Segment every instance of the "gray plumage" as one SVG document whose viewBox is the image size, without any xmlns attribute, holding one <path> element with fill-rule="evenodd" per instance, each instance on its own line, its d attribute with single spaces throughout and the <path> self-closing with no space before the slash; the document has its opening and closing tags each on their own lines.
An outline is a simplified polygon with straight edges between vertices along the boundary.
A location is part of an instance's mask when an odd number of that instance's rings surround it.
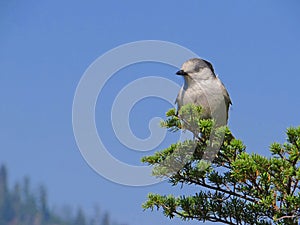
<svg viewBox="0 0 300 225">
<path fill-rule="evenodd" d="M 227 91 L 223 84 L 220 80 L 215 74 L 213 67 L 211 63 L 205 60 L 197 58 L 194 58 L 187 61 L 182 65 L 181 69 L 175 74 L 184 76 L 184 84 L 180 90 L 176 99 L 177 107 L 178 105 L 178 112 L 182 106 L 190 103 L 201 106 L 203 110 L 203 118 L 206 119 L 211 118 L 215 119 L 217 125 L 226 125 L 228 120 L 228 112 L 231 100 Z"/>
</svg>

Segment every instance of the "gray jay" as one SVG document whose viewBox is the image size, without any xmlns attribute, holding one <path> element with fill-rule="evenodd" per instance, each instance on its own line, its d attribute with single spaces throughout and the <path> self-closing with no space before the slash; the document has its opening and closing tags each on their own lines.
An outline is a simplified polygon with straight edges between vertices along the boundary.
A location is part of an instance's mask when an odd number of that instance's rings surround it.
<svg viewBox="0 0 300 225">
<path fill-rule="evenodd" d="M 217 125 L 219 126 L 226 125 L 228 120 L 228 111 L 231 104 L 231 100 L 227 91 L 223 84 L 220 80 L 216 75 L 214 71 L 213 67 L 211 63 L 205 60 L 197 58 L 192 58 L 185 62 L 184 63 L 181 68 L 176 74 L 184 77 L 184 84 L 181 88 L 176 99 L 176 101 L 178 108 L 178 112 L 183 105 L 190 104 L 200 105 L 202 108 L 202 119 L 215 119 Z"/>
</svg>

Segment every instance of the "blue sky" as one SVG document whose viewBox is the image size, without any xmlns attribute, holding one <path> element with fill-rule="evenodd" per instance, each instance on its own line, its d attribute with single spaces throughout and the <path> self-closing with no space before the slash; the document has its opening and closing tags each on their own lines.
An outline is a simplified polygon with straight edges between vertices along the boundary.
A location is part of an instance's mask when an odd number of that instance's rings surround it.
<svg viewBox="0 0 300 225">
<path fill-rule="evenodd" d="M 133 225 L 168 224 L 186 224 L 179 221 L 170 221 L 157 212 L 142 212 L 140 205 L 145 199 L 148 192 L 183 194 L 195 191 L 188 188 L 181 189 L 172 187 L 165 183 L 144 187 L 128 187 L 113 183 L 101 177 L 90 168 L 81 156 L 76 144 L 72 128 L 72 105 L 75 91 L 80 79 L 90 64 L 100 56 L 111 49 L 126 43 L 143 40 L 161 40 L 176 43 L 189 49 L 213 63 L 215 70 L 229 91 L 233 104 L 230 113 L 229 125 L 236 137 L 242 139 L 247 147 L 248 151 L 268 155 L 268 146 L 274 141 L 285 141 L 284 131 L 287 127 L 299 125 L 299 86 L 300 82 L 299 69 L 300 49 L 299 8 L 300 4 L 298 0 L 282 1 L 203 1 L 199 0 L 185 1 L 60 1 L 35 1 L 31 0 L 22 2 L 13 0 L 0 2 L 0 95 L 1 101 L 0 114 L 1 162 L 7 165 L 12 182 L 20 179 L 25 175 L 31 176 L 33 185 L 44 183 L 47 187 L 52 205 L 70 204 L 75 206 L 80 205 L 90 211 L 94 203 L 99 203 L 103 210 L 108 210 L 117 221 Z M 140 166 L 139 159 L 144 153 L 132 151 L 118 142 L 109 123 L 111 105 L 119 90 L 134 80 L 148 76 L 160 76 L 171 80 L 181 85 L 183 80 L 175 75 L 177 68 L 157 63 L 140 63 L 118 71 L 109 81 L 98 98 L 96 109 L 97 128 L 111 154 L 122 161 Z M 165 111 L 173 106 L 159 98 L 147 98 L 138 103 L 132 110 L 130 122 L 134 133 L 141 138 L 149 136 L 148 123 L 153 116 L 163 116 Z M 166 140 L 161 146 L 171 143 L 173 136 L 168 135 Z"/>
</svg>

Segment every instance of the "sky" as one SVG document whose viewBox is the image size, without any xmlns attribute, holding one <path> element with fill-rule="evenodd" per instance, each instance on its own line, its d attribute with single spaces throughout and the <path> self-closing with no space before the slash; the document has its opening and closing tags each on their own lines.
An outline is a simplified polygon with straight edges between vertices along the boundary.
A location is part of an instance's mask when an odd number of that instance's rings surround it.
<svg viewBox="0 0 300 225">
<path fill-rule="evenodd" d="M 273 141 L 284 142 L 286 128 L 300 125 L 299 76 L 300 45 L 299 10 L 300 4 L 298 0 L 282 1 L 273 0 L 259 1 L 215 1 L 192 0 L 186 1 L 138 1 L 134 0 L 124 1 L 45 1 L 29 1 L 3 0 L 0 4 L 0 144 L 0 162 L 8 167 L 11 184 L 27 175 L 31 178 L 32 186 L 43 184 L 47 187 L 51 207 L 66 204 L 76 207 L 80 205 L 91 213 L 94 204 L 98 203 L 103 211 L 108 211 L 114 220 L 131 225 L 170 224 L 195 224 L 195 222 L 184 222 L 166 219 L 161 212 L 142 211 L 141 206 L 149 192 L 164 194 L 191 194 L 200 189 L 196 187 L 172 187 L 166 182 L 145 186 L 134 187 L 113 182 L 98 174 L 83 157 L 75 139 L 72 122 L 72 108 L 77 86 L 84 75 L 97 59 L 118 46 L 138 41 L 155 40 L 173 43 L 186 48 L 212 63 L 216 72 L 227 88 L 233 103 L 230 111 L 229 126 L 236 137 L 242 140 L 247 147 L 247 151 L 269 156 L 268 148 Z M 120 91 L 140 79 L 145 81 L 148 76 L 164 78 L 171 82 L 181 86 L 183 82 L 182 78 L 175 75 L 179 67 L 157 62 L 142 62 L 133 64 L 115 71 L 105 83 L 99 94 L 95 108 L 95 121 L 98 134 L 109 153 L 121 162 L 141 167 L 140 158 L 145 155 L 149 155 L 177 140 L 176 134 L 167 134 L 164 141 L 150 151 L 137 151 L 125 146 L 114 132 L 111 121 L 112 106 Z M 164 113 L 173 106 L 170 102 L 159 97 L 159 93 L 138 101 L 131 109 L 127 121 L 134 135 L 141 139 L 147 139 L 151 134 L 148 127 L 150 120 L 154 117 L 164 118 Z M 158 86 L 160 92 L 164 90 L 176 98 L 177 90 Z M 145 88 L 136 89 L 135 95 L 143 94 Z M 99 79 L 104 76 L 100 70 L 95 72 Z M 118 174 L 117 169 L 111 166 L 110 170 Z M 100 66 L 108 67 L 112 64 L 108 62 Z M 123 115 L 123 111 L 119 109 L 117 116 Z M 175 58 L 180 59 L 184 56 L 179 54 Z"/>
</svg>

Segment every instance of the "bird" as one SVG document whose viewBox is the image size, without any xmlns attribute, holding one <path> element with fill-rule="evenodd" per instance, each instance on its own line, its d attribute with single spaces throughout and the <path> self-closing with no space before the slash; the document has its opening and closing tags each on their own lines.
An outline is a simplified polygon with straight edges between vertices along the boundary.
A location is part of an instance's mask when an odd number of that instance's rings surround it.
<svg viewBox="0 0 300 225">
<path fill-rule="evenodd" d="M 228 119 L 228 114 L 229 108 L 232 103 L 229 95 L 227 90 L 224 85 L 215 73 L 214 69 L 212 65 L 209 61 L 203 59 L 197 58 L 193 58 L 184 62 L 180 70 L 175 74 L 183 76 L 184 80 L 184 83 L 180 90 L 178 94 L 175 102 L 177 105 L 177 112 L 180 112 L 181 107 L 188 104 L 193 104 L 199 106 L 201 106 L 202 110 L 201 119 L 214 119 L 217 126 L 222 126 L 227 125 Z"/>
</svg>

